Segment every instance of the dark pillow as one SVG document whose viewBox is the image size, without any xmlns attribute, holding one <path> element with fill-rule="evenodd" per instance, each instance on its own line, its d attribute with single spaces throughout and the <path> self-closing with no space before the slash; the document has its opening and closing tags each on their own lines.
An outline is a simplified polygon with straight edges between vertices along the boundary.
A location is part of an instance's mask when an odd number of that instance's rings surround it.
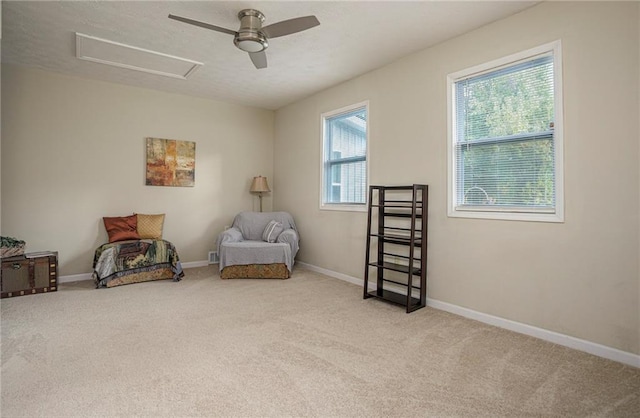
<svg viewBox="0 0 640 418">
<path fill-rule="evenodd" d="M 264 229 L 262 238 L 264 242 L 274 243 L 278 237 L 283 231 L 283 224 L 274 220 L 271 220 Z"/>
<path fill-rule="evenodd" d="M 135 215 L 124 217 L 103 217 L 105 228 L 108 234 L 110 243 L 118 241 L 137 239 L 141 239 L 137 231 L 137 216 Z"/>
</svg>

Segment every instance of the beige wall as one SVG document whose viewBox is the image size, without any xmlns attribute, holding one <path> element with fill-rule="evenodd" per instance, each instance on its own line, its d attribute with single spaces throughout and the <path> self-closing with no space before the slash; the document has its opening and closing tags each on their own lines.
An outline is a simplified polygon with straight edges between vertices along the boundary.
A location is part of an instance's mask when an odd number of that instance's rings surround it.
<svg viewBox="0 0 640 418">
<path fill-rule="evenodd" d="M 2 231 L 2 134 L 0 131 L 0 231 Z M 0 1 L 0 56 L 2 56 L 2 1 Z M 2 97 L 2 83 L 0 83 L 0 97 Z M 0 66 L 0 79 L 2 79 L 2 66 Z M 2 114 L 2 105 L 0 102 L 0 115 Z M 2 116 L 0 116 L 0 127 L 2 126 Z"/>
<path fill-rule="evenodd" d="M 184 96 L 3 65 L 2 75 L 2 234 L 16 237 L 27 241 L 27 251 L 59 250 L 61 276 L 90 272 L 94 248 L 108 240 L 101 217 L 128 215 L 134 213 L 166 213 L 164 237 L 175 244 L 183 262 L 203 261 L 214 247 L 216 235 L 231 222 L 237 211 L 257 208 L 257 199 L 248 193 L 252 177 L 259 174 L 272 178 L 274 112 Z M 145 136 L 196 141 L 196 187 L 161 187 L 145 186 Z M 264 203 L 267 209 L 272 205 L 268 195 Z"/>
<path fill-rule="evenodd" d="M 542 4 L 416 54 L 276 111 L 275 182 L 278 186 L 274 207 L 294 213 L 302 238 L 299 260 L 360 279 L 363 275 L 366 213 L 320 211 L 318 202 L 320 178 L 320 113 L 364 100 L 370 100 L 370 184 L 430 184 L 428 297 L 634 353 L 640 353 L 639 266 L 639 77 L 639 3 L 552 2 Z M 447 155 L 446 74 L 558 39 L 562 40 L 564 72 L 565 162 L 565 222 L 560 224 L 531 222 L 447 218 Z"/>
</svg>

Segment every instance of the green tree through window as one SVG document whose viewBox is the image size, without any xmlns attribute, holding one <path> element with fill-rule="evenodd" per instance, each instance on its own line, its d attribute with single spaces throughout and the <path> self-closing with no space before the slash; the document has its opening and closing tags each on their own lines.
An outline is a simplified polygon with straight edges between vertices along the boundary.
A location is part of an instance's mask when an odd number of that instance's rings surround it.
<svg viewBox="0 0 640 418">
<path fill-rule="evenodd" d="M 554 110 L 554 74 L 553 55 L 545 54 L 481 74 L 455 81 L 455 108 L 456 134 L 454 138 L 456 174 L 457 207 L 472 206 L 487 206 L 504 209 L 521 209 L 531 208 L 552 210 L 555 206 Z"/>
</svg>

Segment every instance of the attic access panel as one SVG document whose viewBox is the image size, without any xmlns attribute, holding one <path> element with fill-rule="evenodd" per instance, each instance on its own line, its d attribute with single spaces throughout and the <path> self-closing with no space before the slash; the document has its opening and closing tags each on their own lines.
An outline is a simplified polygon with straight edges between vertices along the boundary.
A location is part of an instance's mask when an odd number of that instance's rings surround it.
<svg viewBox="0 0 640 418">
<path fill-rule="evenodd" d="M 162 53 L 103 39 L 76 32 L 76 57 L 83 60 L 154 74 L 173 78 L 186 79 L 198 68 L 204 64 L 199 62 Z"/>
</svg>

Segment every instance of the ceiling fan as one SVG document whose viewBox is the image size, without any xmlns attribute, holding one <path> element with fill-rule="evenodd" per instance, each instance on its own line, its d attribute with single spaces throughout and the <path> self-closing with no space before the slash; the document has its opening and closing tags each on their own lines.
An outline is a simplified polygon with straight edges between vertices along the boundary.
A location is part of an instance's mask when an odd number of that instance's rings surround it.
<svg viewBox="0 0 640 418">
<path fill-rule="evenodd" d="M 253 9 L 244 9 L 237 14 L 240 21 L 240 27 L 238 31 L 232 30 L 206 23 L 175 15 L 169 14 L 168 17 L 175 20 L 212 30 L 232 35 L 234 36 L 234 42 L 235 46 L 244 51 L 248 52 L 253 63 L 257 69 L 267 68 L 267 61 L 265 50 L 268 46 L 268 39 L 284 36 L 309 29 L 321 24 L 314 15 L 295 18 L 282 21 L 262 27 L 265 18 L 264 14 L 257 10 Z"/>
</svg>

